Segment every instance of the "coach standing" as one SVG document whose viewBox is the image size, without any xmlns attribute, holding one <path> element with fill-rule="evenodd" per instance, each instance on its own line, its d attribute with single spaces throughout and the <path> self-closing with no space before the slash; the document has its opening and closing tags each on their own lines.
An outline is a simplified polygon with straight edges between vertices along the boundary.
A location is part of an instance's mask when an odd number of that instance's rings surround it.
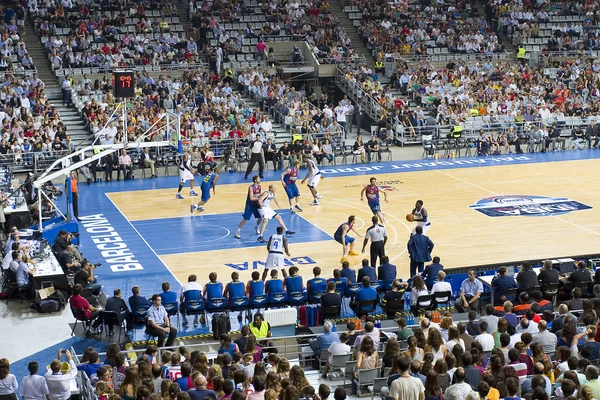
<svg viewBox="0 0 600 400">
<path fill-rule="evenodd" d="M 379 217 L 375 215 L 372 218 L 373 225 L 366 230 L 365 237 L 363 244 L 362 253 L 364 253 L 367 244 L 370 238 L 371 242 L 370 251 L 370 255 L 371 267 L 376 268 L 377 257 L 379 257 L 380 264 L 382 263 L 382 259 L 385 255 L 385 245 L 387 241 L 387 233 L 386 229 L 383 225 L 379 224 Z"/>
<path fill-rule="evenodd" d="M 250 153 L 250 157 L 245 175 L 245 179 L 247 179 L 255 164 L 258 162 L 259 166 L 259 175 L 261 179 L 263 178 L 264 166 L 264 154 L 262 141 L 260 139 L 260 135 L 257 134 L 255 140 L 250 143 L 249 148 Z"/>
<path fill-rule="evenodd" d="M 417 226 L 414 235 L 412 235 L 407 245 L 409 256 L 411 260 L 410 265 L 410 275 L 411 277 L 415 276 L 417 272 L 423 272 L 425 262 L 432 260 L 431 253 L 434 247 L 434 244 L 429 237 L 423 234 L 423 229 L 421 226 Z"/>
</svg>

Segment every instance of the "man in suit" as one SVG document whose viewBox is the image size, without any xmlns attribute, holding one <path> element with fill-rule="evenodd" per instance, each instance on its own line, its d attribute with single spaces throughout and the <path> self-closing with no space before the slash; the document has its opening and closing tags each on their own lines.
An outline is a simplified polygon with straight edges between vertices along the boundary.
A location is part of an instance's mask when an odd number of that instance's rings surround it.
<svg viewBox="0 0 600 400">
<path fill-rule="evenodd" d="M 348 284 L 353 284 L 357 282 L 356 276 L 356 272 L 354 269 L 350 268 L 349 263 L 348 261 L 344 261 L 342 264 L 341 277 L 346 278 Z"/>
<path fill-rule="evenodd" d="M 533 288 L 539 286 L 538 279 L 536 274 L 531 267 L 530 263 L 523 263 L 521 271 L 518 274 L 516 280 L 519 286 L 519 291 L 528 291 Z"/>
<path fill-rule="evenodd" d="M 377 275 L 381 281 L 382 279 L 384 283 L 395 280 L 397 276 L 396 265 L 390 264 L 388 256 L 383 256 L 381 260 L 382 264 L 378 268 Z"/>
<path fill-rule="evenodd" d="M 433 286 L 437 281 L 438 273 L 444 268 L 442 264 L 440 264 L 440 257 L 435 256 L 437 257 L 433 257 L 432 264 L 426 266 L 425 269 L 421 275 L 421 277 L 425 282 L 428 289 L 431 290 Z"/>
<path fill-rule="evenodd" d="M 143 152 L 141 156 L 142 167 L 144 168 L 149 167 L 151 171 L 151 175 L 150 178 L 152 178 L 157 177 L 155 167 L 155 163 L 154 156 L 149 152 L 149 148 L 145 147 Z"/>
<path fill-rule="evenodd" d="M 131 309 L 134 314 L 138 308 L 142 308 L 144 307 L 148 308 L 152 306 L 152 302 L 148 299 L 142 296 L 141 297 L 139 285 L 132 288 L 132 296 L 129 297 L 128 301 Z"/>
<path fill-rule="evenodd" d="M 279 152 L 275 143 L 273 143 L 272 139 L 268 138 L 266 143 L 263 146 L 263 150 L 265 157 L 265 164 L 272 160 L 274 171 L 280 169 L 279 156 Z"/>
<path fill-rule="evenodd" d="M 362 265 L 361 269 L 358 270 L 358 278 L 357 276 L 358 281 L 362 281 L 362 277 L 368 276 L 371 282 L 375 282 L 379 279 L 377 279 L 377 275 L 374 267 L 369 266 L 369 260 L 365 259 L 362 260 Z"/>
<path fill-rule="evenodd" d="M 121 295 L 121 290 L 117 288 L 114 291 L 113 297 L 108 298 L 106 304 L 105 310 L 115 312 L 120 323 L 124 320 L 126 321 L 126 327 L 127 331 L 131 331 L 133 328 L 133 317 Z M 110 337 L 114 334 L 114 330 L 112 325 L 108 325 Z"/>
<path fill-rule="evenodd" d="M 503 266 L 499 268 L 498 273 L 492 280 L 492 286 L 494 290 L 495 299 L 496 303 L 502 303 L 505 301 L 514 301 L 517 295 L 506 295 L 506 292 L 512 290 L 517 289 L 520 287 L 512 276 L 507 275 L 507 268 Z M 537 284 L 537 278 L 536 281 Z"/>
<path fill-rule="evenodd" d="M 559 272 L 552 267 L 552 262 L 549 260 L 545 260 L 542 269 L 537 277 L 540 286 L 544 286 L 550 284 L 559 284 L 559 280 L 560 276 Z"/>
<path fill-rule="evenodd" d="M 568 279 L 570 283 L 583 283 L 588 282 L 588 283 L 592 281 L 591 277 L 591 273 L 587 269 L 587 263 L 584 261 L 579 261 L 577 264 L 577 270 L 571 273 Z"/>
<path fill-rule="evenodd" d="M 424 263 L 432 260 L 431 253 L 434 247 L 434 244 L 429 237 L 423 234 L 423 229 L 420 225 L 415 228 L 415 234 L 411 236 L 409 242 L 407 243 L 407 247 L 411 261 L 410 264 L 410 277 L 415 276 L 417 272 L 422 272 L 424 268 Z"/>
<path fill-rule="evenodd" d="M 600 141 L 600 138 L 598 134 L 598 128 L 599 127 L 595 126 L 595 123 L 593 119 L 591 119 L 589 124 L 586 129 L 585 134 L 586 139 L 588 143 L 589 148 L 596 147 Z M 592 141 L 594 141 L 593 145 Z"/>
</svg>

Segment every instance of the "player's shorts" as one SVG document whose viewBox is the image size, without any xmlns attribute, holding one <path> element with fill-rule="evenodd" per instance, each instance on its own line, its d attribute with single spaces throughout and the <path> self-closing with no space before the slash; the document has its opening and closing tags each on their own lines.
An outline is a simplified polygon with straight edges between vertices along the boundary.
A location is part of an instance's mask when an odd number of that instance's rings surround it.
<svg viewBox="0 0 600 400">
<path fill-rule="evenodd" d="M 180 169 L 180 174 L 179 172 L 181 182 L 184 183 L 187 181 L 194 180 L 194 175 L 189 171 L 187 169 L 183 170 Z"/>
<path fill-rule="evenodd" d="M 296 183 L 288 183 L 287 185 L 286 183 L 285 191 L 289 199 L 293 199 L 296 197 L 300 196 L 299 190 Z"/>
<path fill-rule="evenodd" d="M 345 243 L 342 242 L 342 237 L 340 236 L 334 236 L 335 241 L 336 241 L 341 244 L 346 245 L 347 245 L 355 241 L 355 238 L 347 235 L 343 238 L 345 239 Z"/>
<path fill-rule="evenodd" d="M 252 216 L 253 216 L 258 219 L 262 218 L 258 210 L 259 210 L 258 206 L 254 204 L 249 201 L 246 202 L 245 210 L 243 216 L 244 220 L 250 220 Z"/>
<path fill-rule="evenodd" d="M 316 187 L 320 181 L 322 176 L 321 175 L 320 171 L 319 173 L 308 179 L 308 181 L 307 186 L 312 188 L 316 188 Z"/>
<path fill-rule="evenodd" d="M 210 186 L 201 185 L 201 201 L 203 202 L 207 202 L 211 197 L 211 195 L 210 190 L 211 190 Z"/>
<path fill-rule="evenodd" d="M 269 219 L 273 219 L 277 214 L 271 207 L 263 206 L 263 207 L 258 209 L 258 211 L 260 215 L 261 218 Z"/>
<path fill-rule="evenodd" d="M 269 253 L 265 263 L 265 269 L 276 269 L 280 270 L 284 268 L 285 268 L 284 255 L 281 253 Z"/>
<path fill-rule="evenodd" d="M 377 214 L 377 213 L 381 212 L 380 203 L 379 201 L 375 202 L 368 202 L 368 204 L 373 214 Z"/>
</svg>

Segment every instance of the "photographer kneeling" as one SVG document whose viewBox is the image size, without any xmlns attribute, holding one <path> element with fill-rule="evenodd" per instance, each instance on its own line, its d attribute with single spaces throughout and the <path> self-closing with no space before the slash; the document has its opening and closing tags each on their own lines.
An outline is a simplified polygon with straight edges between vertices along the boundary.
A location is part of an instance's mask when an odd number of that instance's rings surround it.
<svg viewBox="0 0 600 400">
<path fill-rule="evenodd" d="M 75 273 L 74 280 L 74 284 L 80 284 L 84 288 L 89 288 L 94 296 L 99 296 L 101 292 L 102 286 L 101 284 L 97 283 L 97 279 L 94 275 L 94 270 L 99 264 L 91 265 L 87 259 L 83 259 L 81 263 L 81 269 Z"/>
</svg>

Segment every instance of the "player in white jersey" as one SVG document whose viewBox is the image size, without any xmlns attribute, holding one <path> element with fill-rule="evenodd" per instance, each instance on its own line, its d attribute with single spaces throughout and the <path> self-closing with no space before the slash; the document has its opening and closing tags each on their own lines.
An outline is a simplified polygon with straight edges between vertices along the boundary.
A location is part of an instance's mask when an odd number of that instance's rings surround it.
<svg viewBox="0 0 600 400">
<path fill-rule="evenodd" d="M 423 231 L 422 233 L 425 234 L 430 227 L 431 223 L 428 217 L 427 210 L 423 206 L 423 201 L 419 199 L 416 203 L 414 208 L 411 213 L 414 217 L 414 221 L 418 223 L 413 230 L 411 236 L 415 234 L 417 226 L 421 226 Z"/>
<path fill-rule="evenodd" d="M 185 153 L 179 166 L 180 184 L 179 183 L 178 191 L 176 197 L 178 199 L 183 199 L 183 197 L 180 193 L 186 181 L 190 181 L 190 196 L 199 196 L 194 190 L 194 174 L 195 172 L 191 165 L 191 160 L 187 153 Z"/>
<path fill-rule="evenodd" d="M 267 247 L 268 253 L 269 253 L 265 263 L 265 270 L 263 271 L 262 280 L 264 281 L 266 278 L 269 270 L 276 268 L 284 271 L 284 277 L 286 276 L 285 271 L 284 252 L 289 258 L 290 256 L 287 239 L 284 234 L 284 227 L 278 226 L 276 231 L 277 233 L 271 236 L 268 241 Z"/>
<path fill-rule="evenodd" d="M 307 162 L 308 170 L 307 176 L 303 179 L 301 183 L 303 184 L 308 181 L 307 185 L 314 199 L 314 200 L 310 205 L 314 206 L 319 204 L 319 200 L 323 197 L 318 193 L 316 188 L 321 179 L 323 179 L 323 176 L 314 160 L 309 156 L 306 161 Z"/>
<path fill-rule="evenodd" d="M 271 207 L 271 202 L 274 202 L 278 208 L 281 208 L 275 196 L 276 186 L 272 184 L 269 187 L 268 191 L 266 191 L 260 196 L 258 200 L 259 208 L 259 213 L 262 219 L 262 224 L 257 241 L 264 242 L 263 234 L 270 219 L 276 219 L 284 230 L 287 235 L 292 235 L 296 232 L 289 231 L 286 226 L 282 219 Z"/>
</svg>

